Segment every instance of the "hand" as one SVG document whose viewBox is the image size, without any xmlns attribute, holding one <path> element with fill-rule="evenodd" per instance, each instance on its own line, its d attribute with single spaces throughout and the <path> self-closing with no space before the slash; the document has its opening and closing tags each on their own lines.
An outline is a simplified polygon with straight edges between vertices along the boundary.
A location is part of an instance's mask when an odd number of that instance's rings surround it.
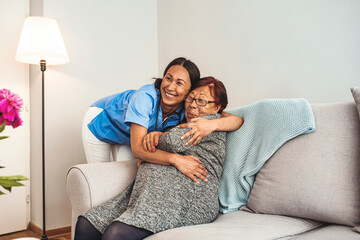
<svg viewBox="0 0 360 240">
<path fill-rule="evenodd" d="M 144 137 L 143 142 L 143 147 L 145 151 L 154 152 L 156 151 L 156 148 L 155 148 L 158 144 L 159 137 L 168 132 L 163 133 L 158 131 L 154 131 L 154 132 L 149 133 Z"/>
<path fill-rule="evenodd" d="M 139 159 L 137 162 L 137 168 L 139 168 L 144 161 Z"/>
<path fill-rule="evenodd" d="M 191 130 L 184 134 L 180 139 L 184 139 L 192 135 L 192 137 L 187 141 L 186 145 L 190 144 L 194 145 L 198 143 L 202 138 L 207 136 L 216 130 L 216 128 L 212 122 L 212 120 L 208 120 L 203 118 L 194 118 L 190 120 L 192 121 L 191 122 L 178 125 L 177 127 L 180 128 L 191 128 Z"/>
<path fill-rule="evenodd" d="M 202 165 L 200 160 L 196 157 L 189 155 L 178 155 L 177 153 L 177 158 L 173 163 L 174 166 L 181 172 L 185 175 L 192 179 L 194 182 L 199 183 L 199 182 L 198 178 L 206 182 L 208 181 L 208 176 L 206 168 Z"/>
</svg>

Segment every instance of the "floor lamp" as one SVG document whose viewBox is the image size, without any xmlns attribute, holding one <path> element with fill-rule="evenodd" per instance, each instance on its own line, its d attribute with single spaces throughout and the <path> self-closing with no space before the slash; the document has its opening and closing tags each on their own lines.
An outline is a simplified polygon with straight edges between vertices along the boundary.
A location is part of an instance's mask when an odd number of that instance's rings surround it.
<svg viewBox="0 0 360 240">
<path fill-rule="evenodd" d="M 69 59 L 58 25 L 56 21 L 52 19 L 43 17 L 26 17 L 21 34 L 16 54 L 16 60 L 30 64 L 40 64 L 40 69 L 42 73 L 42 203 L 43 225 L 43 232 L 41 240 L 48 240 L 46 233 L 46 227 L 45 196 L 45 116 L 44 88 L 45 90 L 44 81 L 44 74 L 46 69 L 46 65 L 55 65 L 67 63 Z"/>
</svg>

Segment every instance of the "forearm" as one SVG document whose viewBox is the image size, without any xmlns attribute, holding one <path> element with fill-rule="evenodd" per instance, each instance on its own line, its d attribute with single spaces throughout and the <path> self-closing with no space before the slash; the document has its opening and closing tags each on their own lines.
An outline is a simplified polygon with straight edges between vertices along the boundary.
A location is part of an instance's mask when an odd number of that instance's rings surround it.
<svg viewBox="0 0 360 240">
<path fill-rule="evenodd" d="M 147 129 L 141 126 L 134 123 L 132 123 L 131 126 L 130 135 L 131 147 L 133 155 L 135 158 L 148 162 L 165 165 L 172 165 L 176 159 L 177 155 L 177 154 L 167 152 L 159 150 L 155 152 L 144 151 L 143 144 L 142 144 L 144 137 L 147 133 Z"/>
<path fill-rule="evenodd" d="M 177 154 L 173 153 L 171 153 L 158 149 L 154 152 L 145 151 L 142 146 L 132 146 L 132 150 L 133 154 L 136 159 L 140 159 L 147 162 L 164 165 L 173 165 L 174 161 L 176 160 Z"/>
<path fill-rule="evenodd" d="M 210 120 L 214 125 L 216 130 L 214 131 L 234 131 L 240 128 L 243 123 L 243 119 L 242 118 L 229 113 L 223 112 L 221 118 Z"/>
</svg>

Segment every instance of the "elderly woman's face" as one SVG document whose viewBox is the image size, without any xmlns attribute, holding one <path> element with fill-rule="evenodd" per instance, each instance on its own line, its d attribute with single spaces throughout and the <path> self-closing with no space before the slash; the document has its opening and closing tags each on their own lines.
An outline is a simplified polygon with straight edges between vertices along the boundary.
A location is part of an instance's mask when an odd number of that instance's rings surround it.
<svg viewBox="0 0 360 240">
<path fill-rule="evenodd" d="M 221 106 L 214 103 L 212 102 L 215 100 L 211 95 L 211 94 L 209 86 L 202 86 L 204 87 L 199 87 L 191 91 L 188 95 L 185 100 L 185 116 L 188 122 L 193 118 L 200 117 L 204 116 L 208 114 L 217 113 L 219 110 Z"/>
</svg>

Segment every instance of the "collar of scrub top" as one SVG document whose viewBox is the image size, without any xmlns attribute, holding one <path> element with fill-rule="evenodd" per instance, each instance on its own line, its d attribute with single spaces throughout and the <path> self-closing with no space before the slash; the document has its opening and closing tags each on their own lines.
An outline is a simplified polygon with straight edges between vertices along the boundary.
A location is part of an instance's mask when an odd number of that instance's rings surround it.
<svg viewBox="0 0 360 240">
<path fill-rule="evenodd" d="M 177 111 L 176 110 L 170 114 L 158 125 L 158 118 L 160 106 L 160 100 L 162 99 L 159 99 L 159 102 L 157 107 L 156 122 L 155 127 L 155 131 L 157 131 L 160 126 L 165 124 L 170 118 L 174 116 L 174 115 L 178 117 L 178 124 L 182 123 L 181 122 L 181 112 L 183 111 L 184 105 L 185 104 L 182 104 L 180 109 L 181 110 Z M 162 130 L 168 129 L 166 128 Z"/>
</svg>

